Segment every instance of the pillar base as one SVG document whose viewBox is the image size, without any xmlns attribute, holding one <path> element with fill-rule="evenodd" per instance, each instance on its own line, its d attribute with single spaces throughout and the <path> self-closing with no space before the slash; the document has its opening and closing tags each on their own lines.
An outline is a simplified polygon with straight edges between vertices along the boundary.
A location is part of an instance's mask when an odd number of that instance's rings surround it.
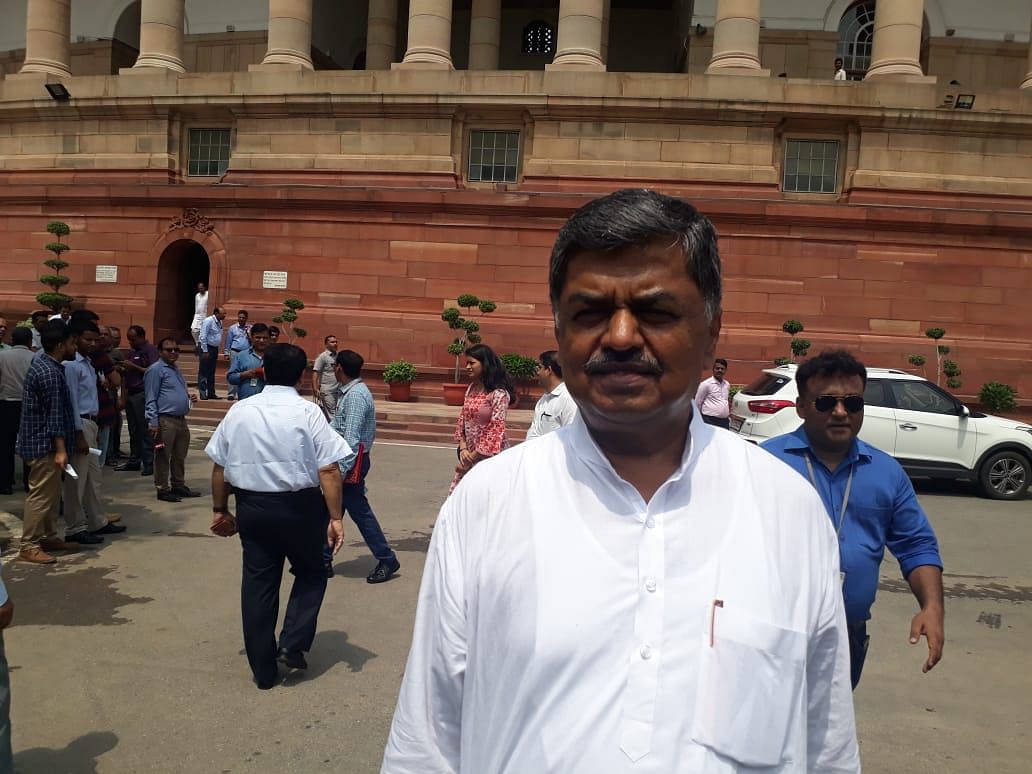
<svg viewBox="0 0 1032 774">
<path fill-rule="evenodd" d="M 1020 87 L 1022 89 L 1032 89 L 1032 71 L 1026 75 Z"/>
<path fill-rule="evenodd" d="M 566 51 L 558 53 L 552 63 L 545 65 L 545 71 L 560 70 L 606 71 L 606 64 L 602 61 L 599 52 L 587 51 Z"/>
<path fill-rule="evenodd" d="M 27 61 L 21 68 L 18 74 L 40 74 L 62 78 L 69 78 L 73 76 L 69 67 L 57 61 L 36 59 L 37 60 Z"/>
<path fill-rule="evenodd" d="M 179 73 L 185 73 L 186 69 L 184 64 L 180 58 L 160 53 L 146 53 L 140 55 L 132 69 L 140 68 L 157 69 L 164 69 Z"/>
<path fill-rule="evenodd" d="M 710 67 L 705 71 L 704 75 L 721 75 L 742 76 L 765 77 L 770 77 L 772 71 L 768 69 L 760 69 L 749 67 L 720 66 L 722 67 Z"/>
<path fill-rule="evenodd" d="M 891 59 L 873 63 L 865 75 L 864 80 L 881 78 L 926 77 L 918 61 L 907 59 Z"/>
<path fill-rule="evenodd" d="M 303 69 L 314 70 L 314 65 L 310 58 L 297 51 L 285 50 L 274 50 L 270 49 L 260 64 L 263 65 L 285 65 L 303 68 Z"/>
<path fill-rule="evenodd" d="M 286 72 L 309 71 L 314 71 L 314 67 L 296 63 L 264 62 L 261 63 L 248 65 L 248 72 Z"/>
</svg>

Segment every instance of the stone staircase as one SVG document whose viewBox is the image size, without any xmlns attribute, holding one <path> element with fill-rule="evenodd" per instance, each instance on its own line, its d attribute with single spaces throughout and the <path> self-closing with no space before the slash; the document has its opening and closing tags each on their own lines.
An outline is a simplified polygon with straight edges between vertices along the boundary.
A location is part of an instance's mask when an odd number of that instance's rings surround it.
<svg viewBox="0 0 1032 774">
<path fill-rule="evenodd" d="M 454 446 L 453 435 L 459 408 L 445 405 L 442 400 L 440 385 L 433 382 L 421 383 L 415 382 L 412 387 L 413 402 L 400 403 L 388 400 L 388 386 L 371 374 L 367 382 L 376 402 L 377 426 L 377 441 Z M 190 425 L 196 427 L 215 427 L 234 403 L 223 399 L 198 401 L 191 411 L 189 418 Z M 523 440 L 534 416 L 531 409 L 510 409 L 507 421 L 509 440 L 514 443 Z M 179 366 L 191 386 L 196 386 L 198 361 L 189 351 L 180 356 Z M 225 377 L 227 366 L 220 362 L 216 377 L 218 395 L 225 396 L 227 389 Z M 521 405 L 533 405 L 533 400 L 521 400 Z M 310 394 L 310 390 L 304 387 L 301 394 Z"/>
</svg>

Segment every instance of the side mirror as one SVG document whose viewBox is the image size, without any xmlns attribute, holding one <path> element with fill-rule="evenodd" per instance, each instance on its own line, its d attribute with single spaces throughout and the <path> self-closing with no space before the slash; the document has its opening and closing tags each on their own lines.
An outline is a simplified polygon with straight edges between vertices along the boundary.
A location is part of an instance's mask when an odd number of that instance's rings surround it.
<svg viewBox="0 0 1032 774">
<path fill-rule="evenodd" d="M 970 410 L 966 405 L 960 404 L 958 410 L 958 414 L 962 417 L 966 418 L 970 416 Z"/>
</svg>

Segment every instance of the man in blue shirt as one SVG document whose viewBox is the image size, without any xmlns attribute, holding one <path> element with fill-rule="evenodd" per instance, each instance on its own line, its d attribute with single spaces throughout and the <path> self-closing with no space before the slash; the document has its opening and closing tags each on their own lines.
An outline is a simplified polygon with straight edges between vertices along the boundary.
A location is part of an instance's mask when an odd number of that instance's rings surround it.
<svg viewBox="0 0 1032 774">
<path fill-rule="evenodd" d="M 239 310 L 236 322 L 230 327 L 226 337 L 224 355 L 229 358 L 231 368 L 237 357 L 248 350 L 251 345 L 249 337 L 252 328 L 248 323 L 249 313 L 245 310 Z M 230 382 L 227 399 L 234 400 L 237 396 L 237 386 Z"/>
<path fill-rule="evenodd" d="M 190 432 L 185 418 L 196 395 L 187 389 L 185 378 L 176 365 L 180 352 L 179 346 L 173 338 L 165 338 L 159 343 L 160 360 L 149 368 L 144 378 L 146 400 L 145 413 L 149 433 L 154 442 L 154 477 L 158 501 L 179 502 L 185 497 L 199 497 L 201 493 L 190 489 L 185 482 L 185 461 L 190 441 Z"/>
<path fill-rule="evenodd" d="M 796 374 L 799 396 L 796 409 L 804 424 L 794 432 L 765 441 L 762 446 L 810 480 L 822 498 L 839 538 L 844 599 L 850 644 L 851 676 L 854 689 L 860 679 L 869 640 L 865 629 L 878 586 L 880 566 L 886 546 L 897 559 L 921 610 L 912 620 L 909 642 L 915 645 L 924 634 L 929 652 L 922 671 L 927 672 L 940 661 L 944 642 L 944 612 L 941 559 L 936 538 L 905 471 L 894 458 L 856 438 L 863 423 L 863 396 L 867 379 L 866 368 L 847 351 L 827 351 L 801 365 Z"/>
<path fill-rule="evenodd" d="M 216 307 L 213 314 L 204 319 L 202 324 L 199 339 L 199 346 L 201 351 L 198 378 L 198 387 L 201 399 L 217 399 L 215 387 L 215 375 L 216 367 L 223 336 L 223 321 L 226 315 L 223 307 Z"/>
<path fill-rule="evenodd" d="M 365 480 L 371 467 L 370 452 L 375 438 L 376 426 L 375 405 L 372 395 L 360 376 L 364 360 L 360 354 L 350 350 L 344 350 L 337 353 L 333 369 L 339 385 L 331 427 L 345 439 L 352 451 L 338 463 L 344 482 L 342 488 L 343 506 L 360 531 L 368 547 L 378 563 L 367 577 L 367 582 L 373 584 L 388 581 L 401 567 L 385 536 L 367 499 Z M 328 548 L 323 551 L 328 575 L 332 577 L 332 551 Z"/>
<path fill-rule="evenodd" d="M 269 327 L 263 323 L 255 323 L 250 330 L 251 345 L 248 349 L 236 355 L 228 372 L 227 379 L 231 388 L 237 390 L 239 399 L 243 400 L 261 392 L 265 386 L 263 362 L 264 353 L 270 343 Z"/>
<path fill-rule="evenodd" d="M 23 408 L 19 432 L 18 449 L 20 455 L 29 466 L 29 492 L 24 501 L 23 530 L 19 560 L 38 564 L 52 564 L 57 560 L 48 552 L 55 551 L 77 550 L 78 544 L 65 542 L 57 536 L 57 517 L 61 501 L 62 477 L 77 442 L 71 399 L 61 362 L 75 357 L 76 338 L 60 320 L 46 323 L 40 332 L 42 352 L 35 357 L 26 375 L 23 390 Z"/>
</svg>

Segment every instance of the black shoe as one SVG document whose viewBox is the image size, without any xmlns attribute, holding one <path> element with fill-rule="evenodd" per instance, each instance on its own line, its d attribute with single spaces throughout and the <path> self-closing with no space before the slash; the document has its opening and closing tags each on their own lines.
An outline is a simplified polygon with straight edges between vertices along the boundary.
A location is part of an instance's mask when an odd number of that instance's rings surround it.
<svg viewBox="0 0 1032 774">
<path fill-rule="evenodd" d="M 129 461 L 116 465 L 114 469 L 119 472 L 128 471 L 141 471 L 141 464 L 139 461 L 129 460 Z"/>
<path fill-rule="evenodd" d="M 221 400 L 223 399 L 219 396 L 215 394 L 210 394 L 207 399 L 214 400 Z"/>
<path fill-rule="evenodd" d="M 194 498 L 201 497 L 202 493 L 185 486 L 181 487 L 174 487 L 171 489 L 171 493 L 181 498 Z"/>
<path fill-rule="evenodd" d="M 308 664 L 302 651 L 292 651 L 280 648 L 278 656 L 278 660 L 290 669 L 295 669 L 304 670 L 308 668 Z"/>
<path fill-rule="evenodd" d="M 93 530 L 91 534 L 95 535 L 114 534 L 124 533 L 128 528 L 123 525 L 111 522 L 108 522 L 105 526 L 97 530 Z"/>
<path fill-rule="evenodd" d="M 277 677 L 267 681 L 260 680 L 256 677 L 252 679 L 259 690 L 269 690 L 275 686 L 278 678 L 278 674 Z"/>
<path fill-rule="evenodd" d="M 157 493 L 157 499 L 162 501 L 169 502 L 174 502 L 176 503 L 181 502 L 181 498 L 170 491 L 160 491 L 160 489 Z"/>
<path fill-rule="evenodd" d="M 141 477 L 153 476 L 153 467 L 148 467 L 144 466 L 141 471 Z"/>
<path fill-rule="evenodd" d="M 325 565 L 326 573 L 326 578 L 334 578 L 335 572 L 332 563 L 328 563 Z"/>
<path fill-rule="evenodd" d="M 371 573 L 367 577 L 367 583 L 373 584 L 387 582 L 400 568 L 400 562 L 395 560 L 392 562 L 380 561 Z"/>
<path fill-rule="evenodd" d="M 64 539 L 65 542 L 70 542 L 77 543 L 81 545 L 96 545 L 104 542 L 103 538 L 97 535 L 93 535 L 89 531 L 84 530 L 72 535 L 66 535 Z"/>
</svg>

